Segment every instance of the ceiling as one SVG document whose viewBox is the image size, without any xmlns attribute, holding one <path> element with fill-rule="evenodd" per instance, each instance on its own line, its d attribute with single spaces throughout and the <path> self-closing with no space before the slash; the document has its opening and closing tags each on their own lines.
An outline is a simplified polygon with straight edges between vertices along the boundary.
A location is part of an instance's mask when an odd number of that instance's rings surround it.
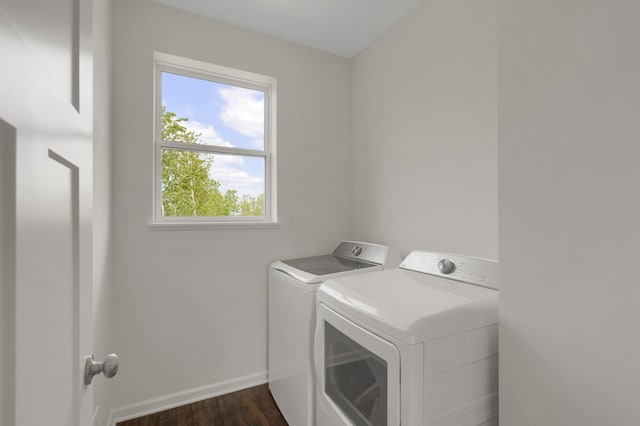
<svg viewBox="0 0 640 426">
<path fill-rule="evenodd" d="M 422 0 L 153 0 L 162 4 L 202 15 L 255 31 L 349 58 L 356 55 Z"/>
</svg>

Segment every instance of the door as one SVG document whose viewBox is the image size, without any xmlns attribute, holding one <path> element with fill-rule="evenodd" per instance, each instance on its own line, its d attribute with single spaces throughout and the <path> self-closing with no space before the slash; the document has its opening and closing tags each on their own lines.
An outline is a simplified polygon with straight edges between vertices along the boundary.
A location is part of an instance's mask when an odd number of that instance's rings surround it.
<svg viewBox="0 0 640 426">
<path fill-rule="evenodd" d="M 91 425 L 92 390 L 83 383 L 84 358 L 91 350 L 91 256 L 92 154 L 91 7 L 90 0 L 0 0 L 0 118 L 3 173 L 0 222 L 3 251 L 2 295 L 3 299 L 2 332 L 2 424 L 21 426 L 45 425 L 58 426 Z"/>
<path fill-rule="evenodd" d="M 318 386 L 318 424 L 352 425 L 363 426 L 388 426 L 400 424 L 400 355 L 398 349 L 391 343 L 380 338 L 338 314 L 320 302 L 318 306 L 314 351 L 316 375 Z M 326 415 L 329 419 L 319 418 Z"/>
</svg>

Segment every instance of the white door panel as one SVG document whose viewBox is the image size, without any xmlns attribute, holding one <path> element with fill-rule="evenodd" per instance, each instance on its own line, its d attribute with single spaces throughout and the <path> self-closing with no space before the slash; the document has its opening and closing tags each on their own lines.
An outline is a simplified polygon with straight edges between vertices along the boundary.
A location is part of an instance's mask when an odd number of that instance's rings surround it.
<svg viewBox="0 0 640 426">
<path fill-rule="evenodd" d="M 13 354 L 1 365 L 3 377 L 13 366 L 15 386 L 4 386 L 2 390 L 14 403 L 2 406 L 2 418 L 14 417 L 14 425 L 84 426 L 91 424 L 92 398 L 91 388 L 83 384 L 84 356 L 91 354 L 91 246 L 92 164 L 91 52 L 88 37 L 91 33 L 90 0 L 67 0 L 52 2 L 41 0 L 0 0 L 0 73 L 0 119 L 15 130 L 15 156 L 2 162 L 13 161 L 15 167 L 15 204 L 4 211 L 15 210 L 15 241 L 7 252 L 15 252 L 15 277 L 2 283 L 6 290 L 15 292 L 12 321 L 16 340 L 8 347 L 2 346 L 3 354 Z"/>
<path fill-rule="evenodd" d="M 79 30 L 78 15 L 80 4 L 79 0 L 58 0 L 54 1 L 46 0 L 2 0 L 3 11 L 7 19 L 43 67 L 51 80 L 57 86 L 61 93 L 71 104 L 76 105 L 79 87 L 78 74 L 79 40 Z"/>
</svg>

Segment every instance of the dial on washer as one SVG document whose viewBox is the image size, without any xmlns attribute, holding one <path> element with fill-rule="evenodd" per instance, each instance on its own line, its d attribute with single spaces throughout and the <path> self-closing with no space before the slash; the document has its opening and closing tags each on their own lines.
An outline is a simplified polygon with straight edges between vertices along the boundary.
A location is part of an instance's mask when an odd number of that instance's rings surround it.
<svg viewBox="0 0 640 426">
<path fill-rule="evenodd" d="M 438 265 L 438 269 L 444 274 L 448 274 L 452 273 L 455 269 L 455 265 L 451 260 L 447 259 L 443 259 L 439 261 Z"/>
</svg>

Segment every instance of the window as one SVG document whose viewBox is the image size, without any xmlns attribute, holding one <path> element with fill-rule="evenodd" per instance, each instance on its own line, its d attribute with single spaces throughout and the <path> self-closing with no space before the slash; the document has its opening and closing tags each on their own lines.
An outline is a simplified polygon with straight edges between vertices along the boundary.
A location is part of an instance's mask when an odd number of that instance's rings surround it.
<svg viewBox="0 0 640 426">
<path fill-rule="evenodd" d="M 276 224 L 275 158 L 275 78 L 177 57 L 155 52 L 155 84 L 154 141 L 155 145 L 154 182 L 154 224 L 161 225 L 187 224 L 244 225 Z"/>
</svg>

